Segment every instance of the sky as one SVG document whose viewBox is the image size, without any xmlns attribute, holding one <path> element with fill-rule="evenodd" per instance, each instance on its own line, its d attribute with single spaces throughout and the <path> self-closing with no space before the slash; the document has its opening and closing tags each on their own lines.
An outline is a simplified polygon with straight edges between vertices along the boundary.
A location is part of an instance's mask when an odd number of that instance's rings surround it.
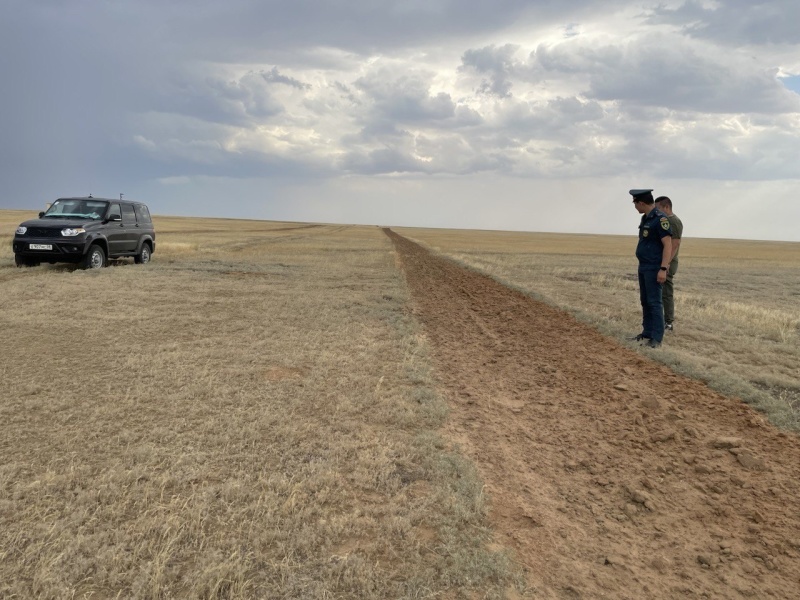
<svg viewBox="0 0 800 600">
<path fill-rule="evenodd" d="M 635 235 L 639 219 L 627 190 L 646 187 L 671 198 L 686 236 L 800 241 L 800 3 L 796 0 L 659 1 L 595 0 L 0 0 L 0 208 L 40 209 L 57 197 L 87 195 L 144 200 L 155 214 L 407 226 Z"/>
</svg>

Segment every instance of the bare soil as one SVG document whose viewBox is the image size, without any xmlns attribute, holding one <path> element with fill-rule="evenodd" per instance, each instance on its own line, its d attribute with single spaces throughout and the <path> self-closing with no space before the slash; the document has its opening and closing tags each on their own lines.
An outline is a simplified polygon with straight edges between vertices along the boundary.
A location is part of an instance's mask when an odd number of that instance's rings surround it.
<svg viewBox="0 0 800 600">
<path fill-rule="evenodd" d="M 432 253 L 387 229 L 395 245 L 412 291 L 415 313 L 423 325 L 433 353 L 438 378 L 451 409 L 445 435 L 475 462 L 486 484 L 496 544 L 511 548 L 514 558 L 524 566 L 534 598 L 800 598 L 800 440 L 769 425 L 761 415 L 737 399 L 721 396 L 702 383 L 682 376 L 551 307 Z"/>
</svg>

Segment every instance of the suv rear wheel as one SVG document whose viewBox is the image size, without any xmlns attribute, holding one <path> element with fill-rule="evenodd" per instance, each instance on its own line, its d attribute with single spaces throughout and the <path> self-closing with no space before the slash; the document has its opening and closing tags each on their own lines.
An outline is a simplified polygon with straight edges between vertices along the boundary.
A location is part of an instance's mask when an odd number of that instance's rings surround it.
<svg viewBox="0 0 800 600">
<path fill-rule="evenodd" d="M 142 246 L 141 250 L 139 254 L 135 255 L 134 260 L 135 264 L 147 264 L 150 260 L 151 252 L 149 244 L 146 241 Z"/>
<path fill-rule="evenodd" d="M 93 244 L 89 249 L 83 260 L 82 265 L 84 269 L 95 269 L 104 267 L 106 264 L 106 257 L 103 249 L 100 245 Z"/>
</svg>

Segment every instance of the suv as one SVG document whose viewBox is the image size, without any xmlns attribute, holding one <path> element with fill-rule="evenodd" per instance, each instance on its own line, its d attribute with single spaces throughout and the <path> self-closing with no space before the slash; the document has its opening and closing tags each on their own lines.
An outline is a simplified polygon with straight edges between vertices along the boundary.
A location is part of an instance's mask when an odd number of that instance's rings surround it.
<svg viewBox="0 0 800 600">
<path fill-rule="evenodd" d="M 24 222 L 17 228 L 13 243 L 16 266 L 36 266 L 43 262 L 55 263 L 60 262 L 79 264 L 85 269 L 106 267 L 108 258 L 133 257 L 137 264 L 148 263 L 155 248 L 155 234 L 148 206 L 139 202 L 88 197 L 59 198 L 44 212 L 39 212 L 39 218 Z"/>
</svg>

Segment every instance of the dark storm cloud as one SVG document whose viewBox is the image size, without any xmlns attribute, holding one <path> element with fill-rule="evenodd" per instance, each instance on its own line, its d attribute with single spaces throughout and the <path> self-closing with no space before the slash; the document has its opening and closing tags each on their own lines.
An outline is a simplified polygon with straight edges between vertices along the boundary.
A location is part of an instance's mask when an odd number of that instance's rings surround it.
<svg viewBox="0 0 800 600">
<path fill-rule="evenodd" d="M 479 0 L 387 0 L 366 3 L 362 0 L 341 0 L 334 2 L 319 0 L 296 0 L 290 3 L 280 0 L 233 0 L 223 3 L 212 0 L 160 4 L 152 1 L 145 3 L 154 11 L 166 15 L 165 24 L 171 35 L 182 44 L 193 45 L 199 57 L 211 53 L 214 57 L 225 56 L 235 60 L 249 57 L 258 59 L 266 48 L 291 48 L 309 45 L 340 48 L 358 52 L 372 52 L 376 50 L 429 43 L 433 39 L 442 41 L 455 37 L 472 35 L 503 28 L 526 20 L 540 25 L 568 20 L 571 14 L 582 13 L 585 18 L 624 3 L 617 0 L 608 0 L 601 8 L 592 0 L 572 0 L 568 2 L 531 2 L 527 0 L 497 0 L 490 2 Z M 202 43 L 197 43 L 198 32 L 202 32 Z"/>
<path fill-rule="evenodd" d="M 443 92 L 431 93 L 431 81 L 434 74 L 398 68 L 383 67 L 375 70 L 355 81 L 354 86 L 362 92 L 372 107 L 373 112 L 371 118 L 406 123 L 446 120 L 455 116 L 455 105 L 449 94 Z"/>
<path fill-rule="evenodd" d="M 424 173 L 428 170 L 425 162 L 413 156 L 408 152 L 396 147 L 386 147 L 362 152 L 352 150 L 341 162 L 341 167 L 348 172 L 370 175 L 404 173 Z"/>
<path fill-rule="evenodd" d="M 564 135 L 565 131 L 581 123 L 592 123 L 600 121 L 605 117 L 605 112 L 600 104 L 595 101 L 588 101 L 573 97 L 566 98 L 558 97 L 540 105 L 523 102 L 512 106 L 504 115 L 503 126 L 509 130 L 517 132 L 517 136 L 541 139 L 548 139 Z"/>
<path fill-rule="evenodd" d="M 757 112 L 768 113 L 796 112 L 800 110 L 800 98 L 788 92 L 777 78 L 777 69 L 769 70 L 751 60 L 744 58 L 732 60 L 724 55 L 711 56 L 688 44 L 682 44 L 673 37 L 655 35 L 629 44 L 609 46 L 567 45 L 553 47 L 539 46 L 532 61 L 546 72 L 553 74 L 585 74 L 586 96 L 594 99 L 702 112 L 721 113 Z"/>
<path fill-rule="evenodd" d="M 708 9 L 688 1 L 678 8 L 653 8 L 629 2 L 497 0 L 401 0 L 367 1 L 139 0 L 62 2 L 7 0 L 0 26 L 1 129 L 0 176 L 15 193 L 40 185 L 68 185 L 76 192 L 99 191 L 98 181 L 130 189 L 129 182 L 202 176 L 240 178 L 293 176 L 302 179 L 350 174 L 465 174 L 484 171 L 542 177 L 620 174 L 647 170 L 675 176 L 759 177 L 787 175 L 800 148 L 796 124 L 800 95 L 789 90 L 795 80 L 776 76 L 796 73 L 764 50 L 741 45 L 796 41 L 794 2 L 721 2 Z"/>
<path fill-rule="evenodd" d="M 691 36 L 713 40 L 721 44 L 737 46 L 743 44 L 800 44 L 800 4 L 795 0 L 726 0 L 709 7 L 697 1 L 688 1 L 674 9 L 659 7 L 654 10 L 650 22 L 656 24 L 665 23 L 679 25 Z"/>
<path fill-rule="evenodd" d="M 272 83 L 281 83 L 295 88 L 301 90 L 307 90 L 311 88 L 311 84 L 304 83 L 294 78 L 280 74 L 277 67 L 273 67 L 269 72 L 262 72 L 261 74 L 265 81 Z"/>
<path fill-rule="evenodd" d="M 512 161 L 492 147 L 488 148 L 478 144 L 473 144 L 469 139 L 457 134 L 438 135 L 434 137 L 427 137 L 423 134 L 415 135 L 407 131 L 398 132 L 391 138 L 383 138 L 383 147 L 373 148 L 351 146 L 348 152 L 341 162 L 341 168 L 350 173 L 366 175 L 380 175 L 404 173 L 447 174 L 464 174 L 498 170 L 511 170 Z"/>
<path fill-rule="evenodd" d="M 511 97 L 512 79 L 518 61 L 515 61 L 514 56 L 519 49 L 519 45 L 509 44 L 498 47 L 493 45 L 478 49 L 467 50 L 462 57 L 461 71 L 473 70 L 479 74 L 488 76 L 489 80 L 484 80 L 478 88 L 478 92 L 491 94 L 501 97 Z"/>
<path fill-rule="evenodd" d="M 147 112 L 155 112 L 172 114 L 181 117 L 189 117 L 210 123 L 237 126 L 249 126 L 284 112 L 284 107 L 273 95 L 268 73 L 249 72 L 238 78 L 225 78 L 209 73 L 204 74 L 187 71 L 164 79 L 152 92 Z"/>
</svg>

